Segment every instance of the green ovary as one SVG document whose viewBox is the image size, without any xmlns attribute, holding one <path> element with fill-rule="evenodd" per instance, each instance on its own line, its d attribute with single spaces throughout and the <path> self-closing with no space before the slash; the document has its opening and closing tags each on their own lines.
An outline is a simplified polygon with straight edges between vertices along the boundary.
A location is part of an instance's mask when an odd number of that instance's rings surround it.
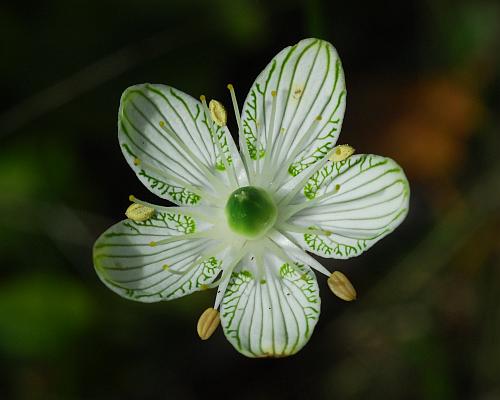
<svg viewBox="0 0 500 400">
<path fill-rule="evenodd" d="M 262 188 L 250 186 L 246 186 L 235 190 L 230 196 L 227 202 L 225 209 L 229 227 L 235 232 L 245 237 L 253 239 L 262 236 L 272 227 L 276 220 L 277 214 L 277 208 L 271 196 Z"/>
</svg>

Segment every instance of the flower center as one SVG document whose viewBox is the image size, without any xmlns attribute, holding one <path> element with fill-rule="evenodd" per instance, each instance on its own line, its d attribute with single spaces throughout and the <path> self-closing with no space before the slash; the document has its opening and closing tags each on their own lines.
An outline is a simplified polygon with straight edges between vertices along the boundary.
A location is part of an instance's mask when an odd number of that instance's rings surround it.
<svg viewBox="0 0 500 400">
<path fill-rule="evenodd" d="M 277 208 L 271 196 L 262 188 L 251 186 L 245 186 L 237 189 L 230 195 L 226 205 L 225 210 L 229 227 L 235 232 L 245 237 L 253 239 L 262 236 L 272 227 L 276 220 L 277 216 Z"/>
</svg>

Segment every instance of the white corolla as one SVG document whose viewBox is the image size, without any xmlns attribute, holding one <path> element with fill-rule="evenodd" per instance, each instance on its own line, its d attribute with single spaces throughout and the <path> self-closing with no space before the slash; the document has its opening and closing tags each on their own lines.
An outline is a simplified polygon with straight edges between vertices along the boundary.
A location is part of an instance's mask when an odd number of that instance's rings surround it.
<svg viewBox="0 0 500 400">
<path fill-rule="evenodd" d="M 353 155 L 353 149 L 346 145 L 335 146 L 341 127 L 345 108 L 346 92 L 343 70 L 336 50 L 330 43 L 317 39 L 305 39 L 277 54 L 253 83 L 240 115 L 232 84 L 228 85 L 239 131 L 239 152 L 226 126 L 226 111 L 218 101 L 198 100 L 170 86 L 154 84 L 142 84 L 127 88 L 121 99 L 118 120 L 119 143 L 127 161 L 143 184 L 154 194 L 177 205 L 173 207 L 154 205 L 131 197 L 132 204 L 126 212 L 128 218 L 105 231 L 94 244 L 94 263 L 98 276 L 111 290 L 128 299 L 144 302 L 171 300 L 201 290 L 216 288 L 215 304 L 204 312 L 198 322 L 198 333 L 202 339 L 208 338 L 220 322 L 227 338 L 238 351 L 249 357 L 279 357 L 293 354 L 300 350 L 310 338 L 320 313 L 320 298 L 314 270 L 327 276 L 330 288 L 341 298 L 351 301 L 355 296 L 354 288 L 341 272 L 331 273 L 308 253 L 328 258 L 344 259 L 359 255 L 397 227 L 408 213 L 409 185 L 402 169 L 391 159 L 375 155 Z"/>
</svg>

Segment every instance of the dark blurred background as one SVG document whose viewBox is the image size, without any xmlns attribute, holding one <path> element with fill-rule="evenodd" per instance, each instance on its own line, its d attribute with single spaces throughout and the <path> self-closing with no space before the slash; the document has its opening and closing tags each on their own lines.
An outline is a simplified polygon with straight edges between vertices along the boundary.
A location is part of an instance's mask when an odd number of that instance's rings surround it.
<svg viewBox="0 0 500 400">
<path fill-rule="evenodd" d="M 500 399 L 500 239 L 500 2 L 492 0 L 466 1 L 423 0 L 378 2 L 221 0 L 73 1 L 3 1 L 0 6 L 0 399 L 11 399 L 287 399 Z M 374 153 L 394 157 L 406 170 L 412 190 L 411 210 L 402 227 L 359 258 L 324 263 L 346 273 L 357 288 L 360 300 L 346 304 L 332 295 L 321 277 L 322 315 L 309 344 L 296 356 L 275 360 L 252 360 L 238 354 L 219 331 L 207 342 L 199 341 L 195 327 L 199 314 L 213 303 L 214 292 L 203 292 L 169 303 L 141 304 L 123 300 L 102 285 L 93 270 L 90 248 L 103 229 L 123 218 L 130 193 L 155 201 L 124 161 L 117 140 L 117 111 L 121 92 L 133 83 L 167 83 L 196 97 L 202 93 L 230 104 L 226 83 L 234 83 L 241 105 L 253 80 L 280 49 L 312 35 L 334 43 L 343 61 L 348 89 L 347 111 L 339 143 L 350 143 L 361 153 Z"/>
</svg>

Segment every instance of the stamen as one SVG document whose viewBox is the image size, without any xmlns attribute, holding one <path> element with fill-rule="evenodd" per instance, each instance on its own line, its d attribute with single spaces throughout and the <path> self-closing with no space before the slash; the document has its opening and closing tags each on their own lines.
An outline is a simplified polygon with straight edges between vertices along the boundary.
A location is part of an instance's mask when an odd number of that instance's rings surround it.
<svg viewBox="0 0 500 400">
<path fill-rule="evenodd" d="M 247 253 L 248 249 L 246 243 L 240 248 L 231 262 L 227 267 L 223 267 L 223 273 L 220 279 L 215 283 L 215 282 L 210 285 L 212 288 L 214 284 L 218 285 L 217 293 L 214 305 L 214 309 L 218 309 L 231 277 L 233 271 L 240 261 Z"/>
<path fill-rule="evenodd" d="M 294 215 L 306 208 L 314 206 L 317 202 L 317 198 L 312 199 L 314 200 L 304 201 L 302 203 L 296 204 L 290 204 L 283 208 L 283 212 L 280 215 L 280 220 L 282 221 L 286 221 Z"/>
<path fill-rule="evenodd" d="M 282 229 L 290 232 L 294 232 L 298 233 L 318 235 L 329 236 L 333 234 L 333 232 L 328 230 L 320 229 L 313 227 L 307 227 L 299 226 L 294 224 L 286 223 L 281 223 L 280 225 L 275 228 L 278 229 Z"/>
<path fill-rule="evenodd" d="M 229 283 L 231 276 L 233 268 L 234 270 L 235 265 L 233 265 L 229 270 L 229 268 L 224 270 L 222 275 L 221 278 L 217 281 L 217 285 L 215 286 L 218 286 L 217 291 L 214 307 L 216 309 L 218 309 L 222 300 L 224 294 L 226 290 Z M 209 286 L 213 287 L 213 284 Z"/>
<path fill-rule="evenodd" d="M 210 338 L 218 327 L 220 323 L 220 314 L 216 309 L 212 308 L 208 308 L 203 312 L 198 321 L 197 326 L 197 332 L 199 336 L 202 340 L 206 340 Z"/>
<path fill-rule="evenodd" d="M 349 280 L 344 274 L 339 271 L 334 271 L 328 279 L 327 283 L 331 291 L 338 297 L 343 300 L 347 301 L 351 301 L 357 299 L 357 294 L 355 289 Z"/>
<path fill-rule="evenodd" d="M 333 150 L 324 157 L 324 158 L 318 161 L 310 167 L 301 172 L 300 174 L 294 177 L 292 181 L 297 181 L 297 183 L 293 182 L 295 184 L 291 185 L 294 189 L 291 189 L 289 193 L 280 200 L 279 201 L 279 206 L 288 204 L 295 196 L 299 191 L 301 191 L 309 179 L 327 164 Z"/>
<path fill-rule="evenodd" d="M 277 245 L 270 239 L 266 240 L 266 244 L 269 250 L 273 252 L 278 256 L 288 263 L 291 267 L 296 265 L 298 263 L 297 262 L 293 260 L 283 251 L 281 247 Z"/>
<path fill-rule="evenodd" d="M 312 268 L 321 273 L 329 277 L 331 274 L 325 267 L 314 258 L 309 255 L 302 249 L 280 232 L 275 229 L 274 234 L 279 235 L 279 239 L 285 242 L 284 248 L 285 247 L 287 248 L 287 252 L 293 254 L 296 259 L 300 262 L 308 265 Z M 282 247 L 277 245 L 274 238 L 270 235 L 268 236 L 269 242 L 273 245 L 277 252 L 280 252 L 284 254 Z"/>
<path fill-rule="evenodd" d="M 331 162 L 337 162 L 345 160 L 353 154 L 354 154 L 355 150 L 354 148 L 348 145 L 338 145 L 340 146 L 336 146 L 333 150 L 334 150 L 329 158 Z"/>
<path fill-rule="evenodd" d="M 290 204 L 284 208 L 283 212 L 280 215 L 280 220 L 285 221 L 294 215 L 303 210 L 315 206 L 322 201 L 327 198 L 335 194 L 340 190 L 341 186 L 340 184 L 336 184 L 333 192 L 326 192 L 321 195 L 316 197 L 312 200 L 304 201 L 298 204 Z"/>
<path fill-rule="evenodd" d="M 280 245 L 279 247 L 271 238 L 268 238 L 267 244 L 269 249 L 282 258 L 291 266 L 295 265 L 299 262 L 306 264 L 317 271 L 327 276 L 330 276 L 330 272 L 318 262 L 313 258 L 309 256 L 299 248 L 297 247 L 291 242 L 294 248 L 288 248 L 287 252 L 292 254 L 296 259 L 297 261 L 292 260 L 283 250 Z"/>
<path fill-rule="evenodd" d="M 209 238 L 211 237 L 211 233 L 213 229 L 212 229 L 205 231 L 173 236 L 168 238 L 169 239 L 164 239 L 157 241 L 153 241 L 149 243 L 149 246 L 154 247 L 161 245 L 163 245 L 173 243 L 179 241 L 185 240 L 189 240 L 195 238 Z"/>
<path fill-rule="evenodd" d="M 233 168 L 234 168 L 234 162 L 232 168 L 230 168 L 229 163 L 223 150 L 217 134 L 217 131 L 215 127 L 215 123 L 211 117 L 210 112 L 208 108 L 205 96 L 201 95 L 200 97 L 206 118 L 208 123 L 209 129 L 212 135 L 213 140 L 215 143 L 220 156 L 224 165 L 225 169 L 228 173 L 231 184 L 233 188 L 238 186 L 236 175 L 236 173 Z"/>
<path fill-rule="evenodd" d="M 237 102 L 235 93 L 234 88 L 232 84 L 228 84 L 227 87 L 230 92 L 233 108 L 235 115 L 239 132 L 243 131 L 242 130 L 241 118 L 238 104 Z"/>
<path fill-rule="evenodd" d="M 189 271 L 178 271 L 174 269 L 170 269 L 169 267 L 168 272 L 175 275 L 184 275 Z M 191 269 L 190 267 L 189 269 Z"/>
<path fill-rule="evenodd" d="M 139 205 L 155 209 L 157 211 L 161 211 L 169 213 L 179 214 L 186 215 L 201 219 L 212 224 L 216 224 L 220 220 L 214 215 L 216 215 L 218 208 L 212 207 L 197 206 L 196 208 L 192 207 L 186 207 L 180 206 L 168 207 L 155 205 L 151 203 L 138 199 L 134 196 L 130 194 L 129 199 L 130 201 Z M 205 212 L 198 212 L 202 210 Z"/>
<path fill-rule="evenodd" d="M 244 134 L 242 125 L 240 112 L 235 93 L 234 88 L 232 84 L 228 84 L 227 87 L 230 93 L 231 98 L 234 112 L 237 123 L 238 129 L 238 137 L 242 138 L 240 144 L 243 150 L 243 157 L 244 163 L 249 181 L 250 185 L 253 183 L 253 177 L 256 171 L 253 171 L 251 175 L 250 172 L 251 160 L 245 135 Z"/>
<path fill-rule="evenodd" d="M 130 219 L 136 222 L 143 222 L 149 219 L 153 216 L 155 212 L 154 208 L 135 203 L 133 203 L 126 209 L 125 215 Z"/>
<path fill-rule="evenodd" d="M 294 251 L 296 258 L 300 261 L 308 265 L 312 268 L 326 276 L 330 276 L 330 272 L 320 263 L 315 259 L 301 249 L 297 247 Z"/>
<path fill-rule="evenodd" d="M 223 127 L 227 125 L 227 113 L 224 107 L 219 101 L 215 100 L 212 99 L 209 103 L 209 108 L 212 120 L 218 125 L 218 126 Z"/>
</svg>

